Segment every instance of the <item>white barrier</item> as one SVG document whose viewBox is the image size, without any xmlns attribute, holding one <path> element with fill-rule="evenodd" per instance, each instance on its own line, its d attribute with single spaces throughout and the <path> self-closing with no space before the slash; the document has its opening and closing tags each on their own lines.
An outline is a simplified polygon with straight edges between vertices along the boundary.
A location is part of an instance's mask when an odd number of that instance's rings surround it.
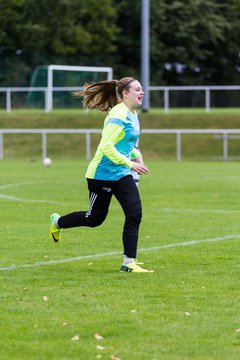
<svg viewBox="0 0 240 360">
<path fill-rule="evenodd" d="M 233 90 L 235 91 L 240 90 L 240 86 L 236 85 L 230 86 L 231 85 L 228 85 L 224 86 L 149 86 L 149 91 L 163 91 L 164 93 L 164 112 L 168 114 L 170 108 L 169 103 L 169 95 L 170 91 L 196 91 L 196 90 L 205 92 L 205 110 L 206 112 L 210 112 L 211 108 L 211 96 L 210 92 L 213 90 Z"/>
<path fill-rule="evenodd" d="M 237 137 L 236 134 L 240 134 L 240 129 L 142 129 L 141 133 L 152 134 L 176 134 L 176 160 L 181 162 L 182 154 L 182 143 L 181 138 L 182 134 L 212 134 L 219 139 L 222 139 L 223 143 L 223 153 L 222 160 L 229 160 L 228 151 L 228 140 L 232 138 L 238 139 L 238 135 Z M 42 134 L 42 157 L 43 159 L 47 157 L 47 134 L 86 134 L 86 160 L 90 160 L 91 154 L 91 134 L 101 133 L 103 131 L 100 129 L 0 129 L 0 160 L 4 159 L 4 134 Z"/>
<path fill-rule="evenodd" d="M 164 112 L 168 114 L 170 107 L 169 103 L 170 91 L 205 91 L 205 110 L 207 113 L 211 111 L 211 91 L 216 90 L 222 90 L 231 91 L 229 90 L 240 91 L 240 85 L 232 86 L 227 86 L 149 86 L 148 91 L 164 91 Z M 31 92 L 29 91 L 38 92 L 45 92 L 45 112 L 50 112 L 52 109 L 52 94 L 55 92 L 71 92 L 78 91 L 82 89 L 82 87 L 0 87 L 0 92 L 6 92 L 6 112 L 12 112 L 11 97 L 12 92 Z M 240 108 L 240 102 L 239 105 Z"/>
</svg>

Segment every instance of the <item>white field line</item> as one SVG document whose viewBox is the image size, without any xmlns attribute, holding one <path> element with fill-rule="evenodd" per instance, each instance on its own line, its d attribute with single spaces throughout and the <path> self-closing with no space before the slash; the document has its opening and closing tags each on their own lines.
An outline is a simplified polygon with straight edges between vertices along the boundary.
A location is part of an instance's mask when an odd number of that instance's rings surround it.
<svg viewBox="0 0 240 360">
<path fill-rule="evenodd" d="M 225 209 L 190 209 L 170 208 L 159 208 L 156 210 L 164 212 L 178 212 L 197 213 L 201 212 L 206 213 L 236 213 L 240 212 L 240 210 L 236 209 L 237 210 Z M 0 199 L 23 202 L 40 203 L 45 203 L 63 205 L 76 205 L 72 203 L 67 203 L 42 199 L 34 199 L 17 197 L 4 194 L 0 194 Z"/>
<path fill-rule="evenodd" d="M 225 209 L 191 209 L 171 208 L 158 208 L 159 211 L 168 212 L 184 212 L 197 213 L 201 212 L 212 213 L 233 213 L 240 212 L 240 210 L 236 209 L 237 210 Z M 42 203 L 56 204 L 65 205 L 76 205 L 72 203 L 67 203 L 56 201 L 47 200 L 41 199 L 33 199 L 17 197 L 4 194 L 0 194 L 0 198 L 7 200 L 23 202 Z M 0 186 L 0 190 L 8 189 L 9 188 L 23 186 L 41 184 L 45 184 L 49 182 L 43 181 L 37 181 L 35 182 L 31 182 L 13 183 L 7 184 Z"/>
<path fill-rule="evenodd" d="M 0 267 L 0 271 L 4 271 L 15 270 L 25 268 L 31 268 L 44 266 L 57 264 L 61 264 L 76 261 L 78 261 L 103 257 L 108 257 L 122 254 L 122 251 L 115 251 L 113 252 L 100 253 L 96 254 L 79 256 L 80 257 L 62 259 L 56 260 L 44 261 L 38 262 L 31 264 L 13 265 L 6 267 Z M 159 246 L 152 247 L 139 249 L 138 252 L 143 252 L 158 251 L 158 250 L 171 248 L 183 246 L 194 245 L 205 243 L 217 242 L 226 240 L 231 239 L 235 239 L 240 238 L 240 234 L 234 234 L 236 235 L 231 235 L 213 238 L 199 240 L 195 240 L 187 242 L 176 243 Z"/>
<path fill-rule="evenodd" d="M 36 185 L 49 183 L 49 180 L 48 182 L 46 181 L 37 181 L 31 182 L 33 181 L 29 181 L 25 182 L 11 183 L 3 185 L 0 186 L 0 190 L 16 187 L 23 186 L 32 185 Z"/>
<path fill-rule="evenodd" d="M 63 203 L 55 201 L 46 200 L 42 199 L 42 200 L 22 198 L 17 197 L 13 196 L 6 195 L 2 194 L 0 194 L 0 198 L 9 200 L 13 201 L 28 202 L 37 203 L 41 203 L 58 204 L 63 204 Z"/>
<path fill-rule="evenodd" d="M 59 204 L 64 205 L 64 203 L 63 202 L 55 201 L 40 199 L 34 199 L 24 198 L 2 194 L 0 192 L 0 199 L 2 199 L 14 201 L 25 202 L 40 203 Z M 43 181 L 39 181 L 37 182 L 28 182 L 16 183 L 12 183 L 0 186 L 0 190 L 3 190 L 15 187 L 33 185 L 37 185 L 49 183 L 50 182 Z"/>
<path fill-rule="evenodd" d="M 229 209 L 190 209 L 172 208 L 159 208 L 160 211 L 169 212 L 198 212 L 215 213 L 231 213 L 240 212 L 240 209 L 233 210 Z"/>
</svg>

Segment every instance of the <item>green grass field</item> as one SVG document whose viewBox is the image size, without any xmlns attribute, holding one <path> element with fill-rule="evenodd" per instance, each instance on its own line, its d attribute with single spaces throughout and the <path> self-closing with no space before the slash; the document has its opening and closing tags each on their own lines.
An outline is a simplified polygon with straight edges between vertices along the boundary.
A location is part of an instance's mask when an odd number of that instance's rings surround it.
<svg viewBox="0 0 240 360">
<path fill-rule="evenodd" d="M 59 109 L 54 108 L 49 114 L 45 114 L 45 109 L 28 108 L 20 109 L 12 109 L 8 114 L 5 108 L 0 108 L 0 115 L 3 116 L 14 117 L 20 114 L 24 115 L 44 115 L 48 116 L 52 114 L 58 114 L 60 115 L 65 114 L 67 117 L 69 114 L 73 115 L 78 115 L 80 114 L 85 115 L 86 111 L 79 107 L 80 108 L 57 108 Z M 187 114 L 193 114 L 197 115 L 201 114 L 206 114 L 206 110 L 204 107 L 200 108 L 192 108 L 194 107 L 185 108 L 169 108 L 168 114 L 178 114 L 176 115 L 182 114 L 186 115 Z M 240 107 L 226 107 L 224 108 L 211 108 L 209 113 L 207 113 L 208 115 L 212 114 L 216 115 L 229 114 L 240 114 Z M 154 115 L 164 115 L 165 113 L 164 108 L 155 108 L 151 107 L 145 115 L 149 114 Z M 139 112 L 141 113 L 141 109 Z"/>
<path fill-rule="evenodd" d="M 122 259 L 121 229 L 123 222 L 123 214 L 117 202 L 113 200 L 107 220 L 101 227 L 93 229 L 83 228 L 64 230 L 60 244 L 54 244 L 49 238 L 49 215 L 56 211 L 62 214 L 79 209 L 87 209 L 88 197 L 84 176 L 87 164 L 83 161 L 59 159 L 54 161 L 52 167 L 43 167 L 40 161 L 16 160 L 0 161 L 0 233 L 1 255 L 0 271 L 1 291 L 1 305 L 0 360 L 69 360 L 89 360 L 100 359 L 118 360 L 238 360 L 240 356 L 240 331 L 239 278 L 240 274 L 239 255 L 240 227 L 239 188 L 240 168 L 237 162 L 167 162 L 153 161 L 147 162 L 151 172 L 140 179 L 140 189 L 143 205 L 143 220 L 140 234 L 138 259 L 144 262 L 146 267 L 153 268 L 156 272 L 145 274 L 127 274 L 118 272 Z"/>
</svg>

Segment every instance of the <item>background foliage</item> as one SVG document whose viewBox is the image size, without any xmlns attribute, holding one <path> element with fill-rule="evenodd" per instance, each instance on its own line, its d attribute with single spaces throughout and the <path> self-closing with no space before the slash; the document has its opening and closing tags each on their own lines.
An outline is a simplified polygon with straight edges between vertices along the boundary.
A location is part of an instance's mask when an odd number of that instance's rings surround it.
<svg viewBox="0 0 240 360">
<path fill-rule="evenodd" d="M 112 66 L 114 70 L 114 77 L 119 78 L 128 74 L 140 77 L 141 29 L 141 0 L 101 0 L 101 4 L 96 0 L 0 0 L 0 86 L 18 86 L 29 85 L 30 76 L 37 65 L 54 64 L 108 66 Z M 238 84 L 240 77 L 240 0 L 150 0 L 150 16 L 151 48 L 150 52 L 151 70 L 151 84 L 165 85 Z"/>
</svg>

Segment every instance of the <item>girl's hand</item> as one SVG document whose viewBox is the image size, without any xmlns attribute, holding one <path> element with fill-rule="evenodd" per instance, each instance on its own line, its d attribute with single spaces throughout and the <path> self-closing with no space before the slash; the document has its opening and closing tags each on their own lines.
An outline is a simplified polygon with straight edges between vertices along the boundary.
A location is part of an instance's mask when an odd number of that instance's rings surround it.
<svg viewBox="0 0 240 360">
<path fill-rule="evenodd" d="M 148 167 L 142 163 L 136 162 L 134 162 L 134 164 L 131 169 L 134 171 L 136 171 L 139 175 L 143 174 L 147 174 L 149 171 Z"/>
</svg>

